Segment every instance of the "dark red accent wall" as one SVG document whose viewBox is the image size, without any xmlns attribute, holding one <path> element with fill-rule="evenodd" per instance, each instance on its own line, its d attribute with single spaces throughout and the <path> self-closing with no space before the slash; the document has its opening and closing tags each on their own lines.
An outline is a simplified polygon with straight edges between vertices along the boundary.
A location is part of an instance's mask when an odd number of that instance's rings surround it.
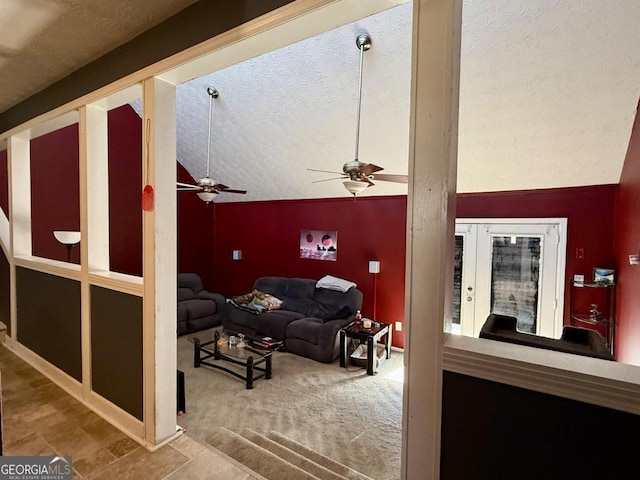
<svg viewBox="0 0 640 480">
<path fill-rule="evenodd" d="M 0 151 L 0 207 L 8 218 L 8 177 L 7 150 L 2 150 L 4 151 Z"/>
<path fill-rule="evenodd" d="M 618 276 L 617 283 L 618 305 L 617 318 L 617 333 L 616 338 L 619 352 L 618 359 L 629 364 L 640 365 L 640 265 L 629 265 L 628 255 L 632 254 L 640 254 L 640 118 L 637 114 L 635 120 L 618 190 L 615 231 L 616 242 L 615 246 Z"/>
<path fill-rule="evenodd" d="M 194 272 L 200 275 L 206 288 L 213 288 L 215 279 L 218 274 L 213 264 L 214 245 L 213 240 L 215 204 L 206 204 L 199 198 L 195 192 L 182 191 L 177 193 L 177 202 L 178 206 L 177 217 L 178 232 L 177 237 L 178 261 L 178 272 Z M 181 182 L 193 184 L 194 180 L 181 164 L 177 162 L 177 179 Z"/>
<path fill-rule="evenodd" d="M 585 281 L 591 281 L 593 267 L 615 268 L 615 259 L 613 249 L 614 221 L 614 213 L 617 185 L 594 186 L 491 193 L 459 194 L 457 198 L 457 218 L 531 218 L 566 217 L 568 221 L 564 319 L 568 324 L 570 278 L 575 274 L 585 274 Z M 578 259 L 576 253 L 577 248 L 584 248 L 584 259 Z"/>
<path fill-rule="evenodd" d="M 31 140 L 30 144 L 31 154 L 30 170 L 31 176 L 32 255 L 41 257 L 64 261 L 67 259 L 67 249 L 54 238 L 53 231 L 60 230 L 80 231 L 79 196 L 79 148 L 78 125 L 74 124 Z M 79 247 L 72 248 L 70 262 L 79 264 L 80 256 Z"/>
<path fill-rule="evenodd" d="M 131 106 L 125 105 L 108 112 L 109 184 L 109 225 L 110 269 L 117 272 L 140 276 L 142 272 L 142 212 L 140 207 L 142 188 L 141 156 L 142 152 L 142 120 Z"/>
<path fill-rule="evenodd" d="M 363 315 L 373 317 L 373 274 L 368 273 L 368 260 L 380 260 L 380 272 L 377 276 L 376 315 L 378 320 L 387 322 L 404 321 L 405 250 L 406 234 L 406 196 L 389 197 L 369 197 L 309 200 L 231 203 L 216 204 L 214 226 L 214 289 L 228 296 L 242 294 L 250 290 L 255 279 L 260 276 L 270 275 L 318 279 L 328 274 L 354 281 L 364 294 Z M 337 261 L 325 261 L 300 258 L 299 247 L 300 231 L 305 229 L 337 231 L 338 248 Z M 393 344 L 399 347 L 404 345 L 403 332 L 393 332 Z M 242 250 L 242 261 L 232 261 L 233 249 Z"/>
</svg>

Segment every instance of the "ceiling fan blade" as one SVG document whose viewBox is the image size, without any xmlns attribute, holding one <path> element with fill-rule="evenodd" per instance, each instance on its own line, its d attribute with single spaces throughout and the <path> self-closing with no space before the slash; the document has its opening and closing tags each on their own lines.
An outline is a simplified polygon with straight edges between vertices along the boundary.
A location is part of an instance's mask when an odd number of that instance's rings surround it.
<svg viewBox="0 0 640 480">
<path fill-rule="evenodd" d="M 385 174 L 378 174 L 372 176 L 372 180 L 386 181 L 400 183 L 408 183 L 408 175 Z"/>
<path fill-rule="evenodd" d="M 344 176 L 340 176 L 342 177 L 337 177 L 320 180 L 314 181 L 310 183 L 317 183 L 334 180 L 343 179 L 348 179 L 348 177 Z"/>
<path fill-rule="evenodd" d="M 383 170 L 383 168 L 373 164 L 366 164 L 366 165 L 362 167 L 361 172 L 365 175 L 369 175 L 376 172 Z"/>
<path fill-rule="evenodd" d="M 375 185 L 370 179 L 366 177 L 359 181 L 366 182 L 368 184 L 367 187 L 371 187 L 371 186 Z"/>
<path fill-rule="evenodd" d="M 176 182 L 177 188 L 179 190 L 199 190 L 202 188 L 199 186 L 180 182 Z"/>
<path fill-rule="evenodd" d="M 226 188 L 228 189 L 220 190 L 220 192 L 229 193 L 246 194 L 247 192 L 246 190 L 242 190 L 232 189 Z"/>
<path fill-rule="evenodd" d="M 308 168 L 307 170 L 310 171 L 326 173 L 329 173 L 343 175 L 343 172 L 330 171 L 322 170 L 312 169 Z"/>
<path fill-rule="evenodd" d="M 213 185 L 214 190 L 223 191 L 229 188 L 229 187 L 223 184 L 217 183 Z"/>
</svg>

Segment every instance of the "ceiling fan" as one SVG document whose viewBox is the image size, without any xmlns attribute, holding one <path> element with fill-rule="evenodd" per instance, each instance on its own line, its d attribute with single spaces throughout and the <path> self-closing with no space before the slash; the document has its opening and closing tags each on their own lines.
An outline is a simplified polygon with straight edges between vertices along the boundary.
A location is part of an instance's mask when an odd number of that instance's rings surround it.
<svg viewBox="0 0 640 480">
<path fill-rule="evenodd" d="M 338 179 L 346 179 L 343 183 L 346 189 L 355 196 L 374 184 L 372 180 L 386 181 L 400 183 L 408 183 L 408 176 L 395 174 L 376 174 L 384 169 L 379 166 L 359 161 L 358 157 L 359 141 L 360 119 L 362 92 L 363 64 L 364 52 L 370 49 L 372 44 L 371 39 L 368 34 L 364 33 L 356 36 L 356 45 L 360 51 L 359 88 L 356 127 L 355 156 L 355 160 L 348 162 L 343 165 L 342 172 L 312 169 L 307 169 L 311 171 L 337 174 L 341 176 L 312 182 L 315 183 Z"/>
<path fill-rule="evenodd" d="M 207 168 L 205 177 L 198 180 L 195 185 L 181 182 L 177 182 L 177 191 L 196 191 L 199 198 L 206 203 L 212 202 L 219 193 L 228 193 L 247 194 L 246 190 L 233 189 L 210 178 L 210 162 L 212 103 L 213 99 L 219 97 L 219 92 L 214 88 L 208 86 L 207 91 L 209 98 L 209 122 L 207 148 Z"/>
</svg>

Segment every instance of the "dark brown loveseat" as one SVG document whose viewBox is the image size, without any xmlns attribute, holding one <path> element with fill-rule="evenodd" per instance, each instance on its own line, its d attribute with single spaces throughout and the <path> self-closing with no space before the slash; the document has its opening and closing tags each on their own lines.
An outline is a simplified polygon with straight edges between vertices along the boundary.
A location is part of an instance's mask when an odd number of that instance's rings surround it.
<svg viewBox="0 0 640 480">
<path fill-rule="evenodd" d="M 268 276 L 257 278 L 252 289 L 269 294 L 283 301 L 281 308 L 258 314 L 239 308 L 229 301 L 224 308 L 222 315 L 222 325 L 228 333 L 242 333 L 254 338 L 267 336 L 277 340 L 284 340 L 285 349 L 290 352 L 322 362 L 329 363 L 339 356 L 339 330 L 354 320 L 356 311 L 362 307 L 362 293 L 354 286 L 344 293 L 339 291 L 316 287 L 316 280 L 308 279 Z"/>
</svg>

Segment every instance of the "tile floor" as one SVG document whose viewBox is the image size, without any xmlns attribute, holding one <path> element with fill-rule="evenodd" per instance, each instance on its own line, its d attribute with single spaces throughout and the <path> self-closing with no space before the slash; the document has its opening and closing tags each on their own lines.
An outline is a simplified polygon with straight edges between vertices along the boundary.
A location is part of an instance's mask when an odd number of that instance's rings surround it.
<svg viewBox="0 0 640 480">
<path fill-rule="evenodd" d="M 68 455 L 72 456 L 73 478 L 96 480 L 102 479 L 189 480 L 256 480 L 261 477 L 251 475 L 213 450 L 184 435 L 154 452 L 150 452 L 87 408 L 3 346 L 0 346 L 0 367 L 2 391 L 2 424 L 4 455 L 16 456 L 29 455 Z"/>
</svg>

